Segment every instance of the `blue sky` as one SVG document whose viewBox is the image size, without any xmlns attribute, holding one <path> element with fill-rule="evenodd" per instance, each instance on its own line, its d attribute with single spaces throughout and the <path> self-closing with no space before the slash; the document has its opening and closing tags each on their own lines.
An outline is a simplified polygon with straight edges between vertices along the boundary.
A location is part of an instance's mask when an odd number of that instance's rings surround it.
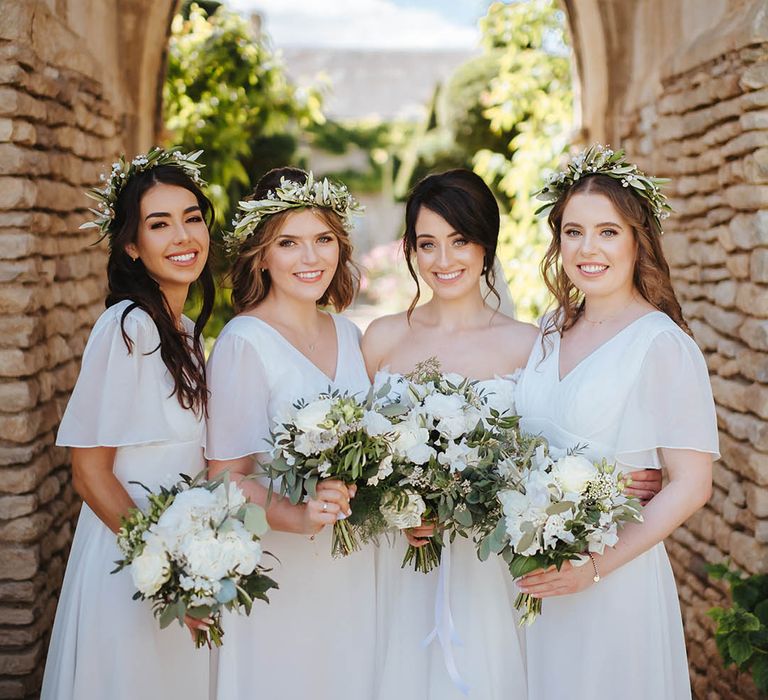
<svg viewBox="0 0 768 700">
<path fill-rule="evenodd" d="M 276 47 L 319 47 L 430 50 L 439 49 L 475 49 L 478 41 L 477 19 L 483 15 L 490 0 L 332 0 L 326 3 L 319 0 L 227 0 L 229 6 L 244 13 L 257 12 L 264 18 L 265 27 Z"/>
</svg>

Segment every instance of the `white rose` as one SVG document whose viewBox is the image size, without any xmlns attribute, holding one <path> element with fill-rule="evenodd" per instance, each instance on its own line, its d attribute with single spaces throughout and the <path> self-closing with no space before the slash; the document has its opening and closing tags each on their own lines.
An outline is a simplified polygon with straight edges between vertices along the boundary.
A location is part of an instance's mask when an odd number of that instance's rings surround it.
<svg viewBox="0 0 768 700">
<path fill-rule="evenodd" d="M 424 442 L 416 444 L 408 448 L 405 452 L 406 459 L 413 464 L 420 465 L 426 464 L 430 459 L 436 455 L 436 450 Z"/>
<path fill-rule="evenodd" d="M 465 404 L 464 399 L 457 394 L 443 394 L 437 393 L 426 396 L 423 403 L 423 409 L 437 421 L 449 418 L 463 419 L 463 411 Z"/>
<path fill-rule="evenodd" d="M 367 480 L 367 485 L 372 486 L 376 486 L 382 480 L 391 474 L 393 471 L 392 463 L 393 459 L 392 455 L 386 455 L 380 463 L 376 474 Z"/>
<path fill-rule="evenodd" d="M 396 454 L 404 456 L 409 449 L 418 444 L 426 444 L 429 439 L 429 432 L 424 428 L 418 427 L 408 422 L 404 422 L 397 425 L 395 430 L 396 437 L 392 447 Z"/>
<path fill-rule="evenodd" d="M 515 414 L 515 382 L 508 379 L 497 378 L 493 382 L 491 386 L 484 395 L 487 407 L 495 409 L 502 416 Z"/>
<path fill-rule="evenodd" d="M 392 425 L 386 417 L 375 411 L 369 411 L 371 410 L 365 412 L 362 421 L 363 427 L 369 436 L 377 436 L 385 434 L 392 431 Z"/>
<path fill-rule="evenodd" d="M 437 458 L 439 463 L 449 467 L 451 473 L 464 470 L 469 466 L 473 466 L 478 462 L 479 456 L 479 452 L 477 448 L 469 448 L 464 440 L 459 443 L 455 442 L 449 442 L 444 453 L 439 454 Z"/>
<path fill-rule="evenodd" d="M 293 419 L 296 428 L 304 432 L 317 431 L 321 430 L 320 424 L 324 422 L 331 407 L 332 403 L 330 399 L 322 399 L 312 402 L 297 411 Z"/>
<path fill-rule="evenodd" d="M 212 580 L 217 580 L 225 576 L 228 572 L 227 567 L 228 563 L 225 559 L 225 553 L 212 530 L 207 530 L 188 536 L 183 539 L 179 548 L 179 552 L 186 562 L 185 569 L 190 576 Z"/>
<path fill-rule="evenodd" d="M 144 596 L 149 597 L 155 594 L 170 577 L 170 565 L 167 553 L 161 544 L 154 540 L 149 540 L 141 554 L 133 560 L 130 567 L 133 582 L 136 587 Z"/>
<path fill-rule="evenodd" d="M 426 505 L 420 495 L 408 489 L 407 493 L 407 502 L 398 508 L 397 497 L 392 497 L 380 506 L 380 510 L 386 521 L 389 526 L 400 530 L 420 526 L 422 522 L 422 515 L 426 509 Z"/>
<path fill-rule="evenodd" d="M 568 455 L 558 459 L 552 471 L 552 475 L 565 492 L 581 494 L 583 492 L 588 482 L 599 474 L 595 465 L 591 461 L 584 457 L 576 455 Z"/>
</svg>

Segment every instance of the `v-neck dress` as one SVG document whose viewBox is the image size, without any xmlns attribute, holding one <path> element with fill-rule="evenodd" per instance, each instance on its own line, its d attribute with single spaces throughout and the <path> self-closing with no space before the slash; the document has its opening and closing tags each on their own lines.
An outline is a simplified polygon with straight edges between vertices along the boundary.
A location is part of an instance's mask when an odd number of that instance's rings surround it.
<svg viewBox="0 0 768 700">
<path fill-rule="evenodd" d="M 277 557 L 272 574 L 280 589 L 269 593 L 270 605 L 256 602 L 250 616 L 229 615 L 224 618 L 224 643 L 218 655 L 217 696 L 220 700 L 311 698 L 315 700 L 364 700 L 372 695 L 374 656 L 375 587 L 373 546 L 339 559 L 331 558 L 331 527 L 326 527 L 315 537 L 275 531 L 265 534 L 262 547 Z M 336 374 L 332 380 L 268 323 L 249 315 L 233 318 L 220 333 L 207 365 L 210 396 L 205 455 L 210 459 L 227 460 L 270 452 L 269 436 L 273 421 L 301 397 L 310 398 L 331 388 L 364 395 L 370 386 L 360 348 L 360 333 L 355 325 L 341 316 L 333 315 L 338 344 Z"/>
<path fill-rule="evenodd" d="M 594 460 L 606 458 L 625 471 L 646 468 L 662 468 L 660 449 L 689 449 L 719 456 L 716 417 L 707 368 L 698 346 L 666 314 L 652 311 L 633 322 L 590 354 L 561 379 L 559 372 L 559 334 L 553 333 L 542 343 L 539 336 L 517 389 L 516 402 L 523 430 L 544 436 L 555 451 L 585 445 L 585 455 Z M 590 700 L 618 697 L 628 700 L 683 700 L 691 695 L 680 608 L 675 583 L 664 545 L 660 543 L 580 593 L 544 599 L 542 614 L 526 632 L 529 700 Z"/>
<path fill-rule="evenodd" d="M 499 700 L 526 700 L 526 686 L 523 635 L 510 593 L 512 582 L 507 566 L 500 557 L 493 556 L 483 562 L 478 559 L 474 545 L 469 539 L 457 537 L 453 543 L 447 543 L 441 567 L 427 574 L 414 571 L 412 565 L 400 568 L 408 543 L 403 535 L 390 536 L 391 542 L 382 539 L 377 551 L 377 643 L 376 700 Z M 441 575 L 447 587 L 447 603 L 455 628 L 454 642 L 445 649 L 436 638 L 425 648 L 423 643 L 436 625 L 435 603 L 440 592 L 438 584 Z M 492 406 L 502 413 L 513 413 L 514 377 L 499 377 L 478 382 Z M 389 382 L 393 399 L 401 395 L 406 386 L 402 375 L 380 370 L 373 384 L 378 387 Z M 458 675 L 452 681 L 444 652 L 453 657 Z M 461 681 L 470 688 L 466 697 L 459 688 Z M 445 564 L 450 554 L 450 566 Z"/>
</svg>

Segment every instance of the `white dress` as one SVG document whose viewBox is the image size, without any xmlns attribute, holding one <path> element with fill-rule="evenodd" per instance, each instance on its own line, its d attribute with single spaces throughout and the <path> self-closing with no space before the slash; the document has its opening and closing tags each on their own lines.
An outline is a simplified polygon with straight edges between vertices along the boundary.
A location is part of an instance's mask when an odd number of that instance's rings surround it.
<svg viewBox="0 0 768 700">
<path fill-rule="evenodd" d="M 553 447 L 563 449 L 587 444 L 586 455 L 592 459 L 607 458 L 626 470 L 661 467 L 659 448 L 690 449 L 717 455 L 718 445 L 715 413 L 706 363 L 696 344 L 666 314 L 653 311 L 630 324 L 580 362 L 563 379 L 559 378 L 559 334 L 549 335 L 545 354 L 538 339 L 519 385 L 516 400 L 524 431 L 545 436 Z M 660 543 L 580 593 L 543 600 L 543 613 L 526 632 L 529 700 L 603 700 L 620 697 L 624 700 L 682 700 L 691 696 L 682 623 L 676 588 L 664 545 Z"/>
<path fill-rule="evenodd" d="M 377 645 L 376 700 L 457 700 L 468 697 L 472 700 L 526 700 L 524 641 L 509 591 L 512 581 L 507 566 L 500 557 L 493 556 L 483 563 L 478 559 L 475 547 L 470 540 L 458 537 L 444 548 L 441 567 L 427 574 L 414 571 L 411 564 L 401 570 L 401 563 L 408 545 L 404 535 L 393 535 L 391 544 L 382 540 L 377 553 Z M 441 617 L 445 626 L 446 602 L 453 620 L 455 635 L 453 644 L 441 644 L 437 638 L 426 647 L 422 644 L 436 626 L 435 602 L 440 593 L 439 582 L 441 575 L 447 588 Z M 504 378 L 478 382 L 495 408 L 504 411 L 513 411 L 512 380 Z M 375 379 L 375 386 L 381 386 L 388 380 L 396 394 L 402 376 L 380 370 Z M 469 688 L 466 696 L 459 687 L 463 684 Z M 453 678 L 448 670 L 455 663 Z"/>
<path fill-rule="evenodd" d="M 275 531 L 266 533 L 262 545 L 279 559 L 271 574 L 280 588 L 269 592 L 270 605 L 256 601 L 250 616 L 229 615 L 224 618 L 224 643 L 219 655 L 217 682 L 219 700 L 364 700 L 371 697 L 374 659 L 375 584 L 373 547 L 365 547 L 347 557 L 334 560 L 331 555 L 331 527 L 326 527 L 315 537 Z M 222 329 L 208 363 L 210 398 L 206 451 L 208 459 L 227 460 L 270 451 L 268 440 L 272 420 L 295 401 L 332 389 L 365 394 L 370 386 L 359 345 L 360 331 L 349 320 L 333 315 L 338 343 L 336 375 L 333 381 L 266 322 L 251 316 L 237 316 Z"/>
<path fill-rule="evenodd" d="M 149 602 L 131 600 L 136 591 L 128 570 L 110 574 L 121 555 L 114 534 L 84 502 L 78 520 L 56 614 L 42 688 L 42 700 L 126 700 L 180 697 L 203 700 L 208 697 L 209 655 L 206 649 L 196 650 L 187 629 L 174 624 L 162 631 Z M 123 301 L 107 309 L 96 322 L 84 352 L 80 374 L 59 429 L 56 445 L 76 447 L 116 446 L 114 473 L 138 506 L 146 505 L 145 490 L 129 481 L 139 481 L 151 489 L 177 480 L 180 472 L 193 475 L 204 469 L 203 444 L 204 423 L 192 411 L 183 409 L 172 392 L 173 382 L 158 351 L 159 335 L 153 320 L 140 308 L 130 311 L 124 326 L 135 347 L 130 355 L 121 334 L 120 317 L 130 302 Z M 189 331 L 192 322 L 184 318 Z"/>
</svg>

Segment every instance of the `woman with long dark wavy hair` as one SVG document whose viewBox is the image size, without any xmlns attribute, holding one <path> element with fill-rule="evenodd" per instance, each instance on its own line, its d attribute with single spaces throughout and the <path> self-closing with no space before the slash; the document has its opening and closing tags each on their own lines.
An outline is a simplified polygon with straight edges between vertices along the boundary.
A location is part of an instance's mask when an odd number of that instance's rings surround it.
<svg viewBox="0 0 768 700">
<path fill-rule="evenodd" d="M 80 374 L 58 431 L 57 445 L 71 447 L 73 484 L 84 501 L 77 525 L 54 624 L 42 690 L 45 700 L 88 700 L 183 697 L 187 700 L 208 697 L 208 652 L 197 652 L 186 631 L 175 624 L 161 631 L 148 602 L 131 600 L 136 588 L 127 569 L 111 576 L 115 561 L 121 558 L 114 536 L 129 509 L 146 504 L 146 493 L 138 482 L 151 489 L 178 478 L 179 472 L 194 474 L 204 469 L 203 442 L 207 394 L 201 333 L 213 307 L 214 287 L 208 259 L 212 206 L 201 190 L 196 157 L 155 149 L 149 154 L 115 164 L 104 188 L 93 191 L 100 203 L 95 224 L 109 240 L 107 310 L 97 319 L 84 352 Z M 189 289 L 195 283 L 202 287 L 202 310 L 195 324 L 182 313 Z"/>
</svg>

